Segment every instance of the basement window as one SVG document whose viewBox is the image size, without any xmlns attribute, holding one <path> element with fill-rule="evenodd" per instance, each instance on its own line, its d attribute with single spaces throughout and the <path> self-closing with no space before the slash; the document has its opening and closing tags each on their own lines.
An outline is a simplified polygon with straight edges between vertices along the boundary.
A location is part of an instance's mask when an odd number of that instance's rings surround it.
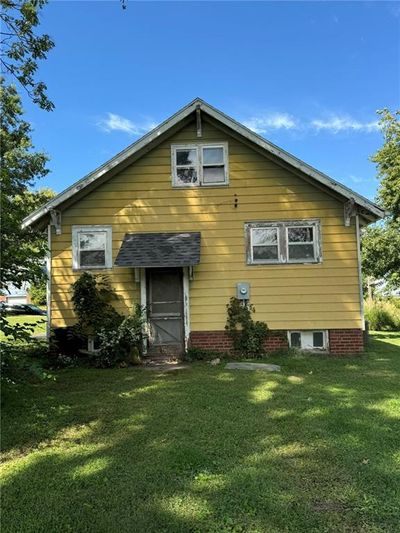
<svg viewBox="0 0 400 533">
<path fill-rule="evenodd" d="M 288 334 L 289 346 L 295 348 L 306 350 L 326 350 L 328 345 L 328 336 L 326 330 L 318 330 L 314 331 L 289 331 Z"/>
<path fill-rule="evenodd" d="M 218 144 L 175 145 L 172 146 L 172 178 L 174 187 L 191 187 L 222 186 L 228 184 L 228 156 L 227 143 L 222 143 Z"/>
<path fill-rule="evenodd" d="M 112 267 L 112 230 L 111 226 L 99 226 L 72 226 L 72 233 L 73 259 L 73 269 L 103 269 Z"/>
<path fill-rule="evenodd" d="M 279 221 L 257 222 L 246 223 L 245 226 L 247 245 L 247 264 L 270 264 L 293 263 L 317 263 L 322 261 L 320 241 L 320 224 L 319 220 L 305 220 L 301 221 Z"/>
</svg>

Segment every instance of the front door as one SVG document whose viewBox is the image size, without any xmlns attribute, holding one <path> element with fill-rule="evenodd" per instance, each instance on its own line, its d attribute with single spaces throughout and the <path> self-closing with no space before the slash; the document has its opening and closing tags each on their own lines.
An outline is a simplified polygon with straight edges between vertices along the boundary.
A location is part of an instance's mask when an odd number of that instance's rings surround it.
<svg viewBox="0 0 400 533">
<path fill-rule="evenodd" d="M 147 298 L 148 318 L 150 326 L 150 333 L 148 351 L 149 355 L 167 355 L 178 356 L 183 353 L 184 345 L 183 304 L 183 282 L 182 269 L 178 268 L 172 268 L 168 269 L 147 269 Z"/>
</svg>

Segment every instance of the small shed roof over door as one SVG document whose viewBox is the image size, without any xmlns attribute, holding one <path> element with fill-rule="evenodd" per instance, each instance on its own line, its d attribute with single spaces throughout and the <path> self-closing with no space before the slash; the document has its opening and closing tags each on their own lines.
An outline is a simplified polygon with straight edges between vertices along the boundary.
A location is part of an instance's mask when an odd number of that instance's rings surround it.
<svg viewBox="0 0 400 533">
<path fill-rule="evenodd" d="M 181 267 L 197 265 L 200 261 L 200 246 L 201 236 L 200 232 L 188 232 L 184 233 L 132 233 L 126 234 L 123 241 L 115 262 L 115 266 L 126 267 L 140 267 L 144 268 L 165 267 Z"/>
</svg>

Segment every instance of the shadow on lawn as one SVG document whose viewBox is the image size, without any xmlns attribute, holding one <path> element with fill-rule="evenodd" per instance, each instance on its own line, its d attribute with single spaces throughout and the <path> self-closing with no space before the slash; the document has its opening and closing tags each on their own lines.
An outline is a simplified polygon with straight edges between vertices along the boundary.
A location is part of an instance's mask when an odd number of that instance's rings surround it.
<svg viewBox="0 0 400 533">
<path fill-rule="evenodd" d="M 398 524 L 396 490 L 399 484 L 394 458 L 398 443 L 390 410 L 386 405 L 398 396 L 398 370 L 372 358 L 332 359 L 281 360 L 290 373 L 279 375 L 245 372 L 228 372 L 221 368 L 195 366 L 180 373 L 159 375 L 144 371 L 86 372 L 85 383 L 88 390 L 80 391 L 81 379 L 75 378 L 52 385 L 52 393 L 31 408 L 36 421 L 19 440 L 11 439 L 10 446 L 36 445 L 40 451 L 30 455 L 18 469 L 5 476 L 3 495 L 3 531 L 185 531 L 395 531 Z M 21 507 L 21 514 L 15 513 L 15 504 Z M 390 349 L 384 353 L 395 355 Z"/>
</svg>

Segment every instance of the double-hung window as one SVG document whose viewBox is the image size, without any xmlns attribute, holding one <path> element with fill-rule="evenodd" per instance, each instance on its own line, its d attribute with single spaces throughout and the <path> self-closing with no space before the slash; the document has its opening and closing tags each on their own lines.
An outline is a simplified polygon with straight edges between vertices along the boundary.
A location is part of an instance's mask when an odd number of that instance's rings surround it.
<svg viewBox="0 0 400 533">
<path fill-rule="evenodd" d="M 318 220 L 306 220 L 302 221 L 278 221 L 254 222 L 245 224 L 247 243 L 247 264 L 253 264 L 307 263 L 316 263 L 321 262 L 320 231 L 320 224 Z"/>
<path fill-rule="evenodd" d="M 299 226 L 286 226 L 287 246 L 287 262 L 310 261 L 316 261 L 316 248 L 315 244 L 316 232 L 316 225 Z"/>
<path fill-rule="evenodd" d="M 218 144 L 175 145 L 172 146 L 172 172 L 173 186 L 178 187 L 220 186 L 228 184 L 228 158 L 227 143 L 220 143 Z"/>
<path fill-rule="evenodd" d="M 72 226 L 72 233 L 73 255 L 73 269 L 103 269 L 112 267 L 112 231 L 111 226 L 95 226 Z"/>
</svg>

